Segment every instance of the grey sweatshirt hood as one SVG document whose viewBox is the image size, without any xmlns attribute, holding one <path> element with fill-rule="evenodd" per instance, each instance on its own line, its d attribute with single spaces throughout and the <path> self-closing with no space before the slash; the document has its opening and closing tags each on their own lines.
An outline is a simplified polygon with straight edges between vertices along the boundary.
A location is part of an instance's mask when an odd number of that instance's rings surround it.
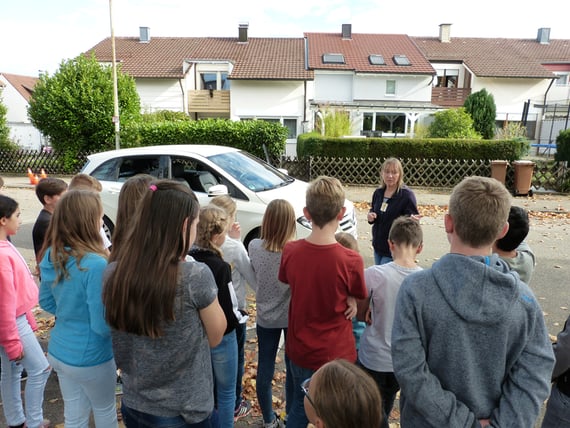
<svg viewBox="0 0 570 428">
<path fill-rule="evenodd" d="M 468 256 L 457 254 L 447 254 L 437 262 L 437 269 L 432 270 L 435 281 L 445 300 L 456 314 L 467 322 L 488 325 L 501 323 L 508 312 L 504 309 L 511 307 L 518 296 L 517 274 L 511 271 L 506 263 L 495 254 L 486 257 L 482 256 Z"/>
</svg>

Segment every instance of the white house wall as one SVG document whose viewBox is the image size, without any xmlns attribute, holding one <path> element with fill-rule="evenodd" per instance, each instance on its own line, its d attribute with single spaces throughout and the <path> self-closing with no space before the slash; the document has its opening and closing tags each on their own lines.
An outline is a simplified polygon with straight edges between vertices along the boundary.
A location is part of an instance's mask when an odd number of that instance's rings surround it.
<svg viewBox="0 0 570 428">
<path fill-rule="evenodd" d="M 232 120 L 239 120 L 243 118 L 261 117 L 270 118 L 278 118 L 282 117 L 299 119 L 299 124 L 303 120 L 304 102 L 304 86 L 302 81 L 263 81 L 231 80 L 231 109 L 230 116 Z"/>
<path fill-rule="evenodd" d="M 25 150 L 40 150 L 45 143 L 43 136 L 31 123 L 13 122 L 8 122 L 7 124 L 10 129 L 9 137 L 13 141 L 20 147 Z"/>
<path fill-rule="evenodd" d="M 314 99 L 318 102 L 328 102 L 335 103 L 350 102 L 354 99 L 353 94 L 353 72 L 332 72 L 314 71 Z"/>
<path fill-rule="evenodd" d="M 13 141 L 20 147 L 27 150 L 38 150 L 41 148 L 43 141 L 41 133 L 32 125 L 27 113 L 28 103 L 24 97 L 0 74 L 0 81 L 5 85 L 3 89 L 0 89 L 0 97 L 5 107 L 7 108 L 6 117 L 7 124 L 10 129 L 9 137 Z"/>
<path fill-rule="evenodd" d="M 231 120 L 236 120 L 255 118 L 289 119 L 296 119 L 297 129 L 297 135 L 303 132 L 305 96 L 304 82 L 300 81 L 261 81 L 231 80 Z M 286 156 L 296 156 L 296 138 L 286 140 Z"/>
<path fill-rule="evenodd" d="M 497 114 L 496 120 L 512 120 L 517 121 L 521 120 L 524 104 L 526 101 L 531 100 L 531 104 L 529 112 L 529 117 L 534 117 L 542 111 L 532 106 L 535 104 L 543 104 L 544 100 L 544 96 L 548 88 L 549 81 L 536 79 L 512 79 L 480 78 L 474 77 L 472 83 L 472 94 L 484 89 L 493 95 L 495 101 Z"/>
<path fill-rule="evenodd" d="M 369 100 L 412 101 L 431 102 L 431 77 L 419 76 L 385 75 L 358 74 L 354 76 L 354 100 Z M 388 97 L 385 92 L 386 88 L 386 82 L 389 80 L 396 80 L 396 94 Z"/>
<path fill-rule="evenodd" d="M 178 79 L 137 78 L 136 83 L 137 91 L 140 97 L 141 109 L 143 112 L 148 113 L 161 110 L 184 111 L 184 100 L 182 87 Z"/>
</svg>

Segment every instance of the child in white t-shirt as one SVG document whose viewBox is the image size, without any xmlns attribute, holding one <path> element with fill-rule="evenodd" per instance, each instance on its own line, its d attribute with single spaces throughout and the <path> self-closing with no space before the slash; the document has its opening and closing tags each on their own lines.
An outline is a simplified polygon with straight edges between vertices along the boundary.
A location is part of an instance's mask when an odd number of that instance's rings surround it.
<svg viewBox="0 0 570 428">
<path fill-rule="evenodd" d="M 365 270 L 365 278 L 369 299 L 359 302 L 358 318 L 368 323 L 361 336 L 358 357 L 358 362 L 375 380 L 381 393 L 384 416 L 381 427 L 388 428 L 388 420 L 399 386 L 393 372 L 391 352 L 391 335 L 397 296 L 400 286 L 405 277 L 422 269 L 416 263 L 415 258 L 421 251 L 423 247 L 423 235 L 421 227 L 417 220 L 408 216 L 401 216 L 394 221 L 389 233 L 388 244 L 393 257 L 393 262 L 381 265 L 373 265 Z"/>
</svg>

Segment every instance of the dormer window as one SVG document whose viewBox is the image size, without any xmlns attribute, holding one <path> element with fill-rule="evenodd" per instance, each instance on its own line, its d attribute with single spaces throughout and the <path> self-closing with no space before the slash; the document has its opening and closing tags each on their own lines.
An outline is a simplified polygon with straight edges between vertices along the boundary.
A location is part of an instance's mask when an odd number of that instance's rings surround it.
<svg viewBox="0 0 570 428">
<path fill-rule="evenodd" d="M 344 56 L 342 54 L 334 53 L 324 53 L 322 57 L 322 62 L 325 64 L 344 64 L 345 62 Z"/>
<path fill-rule="evenodd" d="M 411 64 L 410 60 L 408 59 L 406 55 L 394 55 L 393 58 L 394 63 L 399 66 L 410 66 Z"/>
<path fill-rule="evenodd" d="M 369 54 L 369 61 L 371 65 L 386 65 L 384 58 L 382 55 L 375 54 L 371 54 L 370 56 Z"/>
</svg>

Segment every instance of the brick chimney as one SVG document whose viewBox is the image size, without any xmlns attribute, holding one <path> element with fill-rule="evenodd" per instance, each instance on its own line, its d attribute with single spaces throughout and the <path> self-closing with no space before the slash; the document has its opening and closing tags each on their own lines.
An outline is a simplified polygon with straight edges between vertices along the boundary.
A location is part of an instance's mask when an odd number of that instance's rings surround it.
<svg viewBox="0 0 570 428">
<path fill-rule="evenodd" d="M 439 27 L 440 27 L 439 32 L 439 41 L 442 43 L 450 43 L 451 39 L 451 35 L 450 33 L 452 24 L 448 23 L 446 24 L 440 24 Z"/>
<path fill-rule="evenodd" d="M 241 43 L 248 43 L 248 23 L 241 23 L 239 24 L 238 33 L 238 42 Z"/>
</svg>

